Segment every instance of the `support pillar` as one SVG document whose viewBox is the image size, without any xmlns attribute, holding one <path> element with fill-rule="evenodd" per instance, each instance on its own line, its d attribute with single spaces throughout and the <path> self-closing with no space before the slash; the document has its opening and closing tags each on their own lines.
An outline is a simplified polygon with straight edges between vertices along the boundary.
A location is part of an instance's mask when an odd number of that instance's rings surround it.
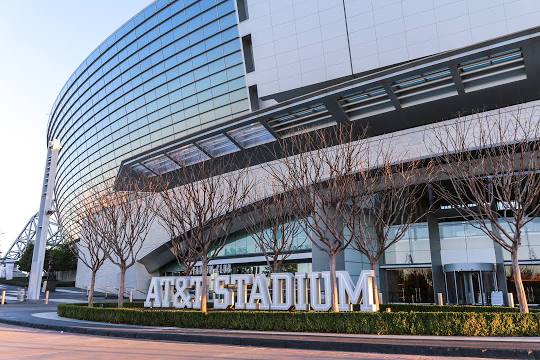
<svg viewBox="0 0 540 360">
<path fill-rule="evenodd" d="M 427 217 L 428 232 L 431 258 L 433 287 L 434 295 L 433 293 L 434 304 L 436 301 L 437 293 L 441 293 L 444 294 L 444 302 L 448 303 L 448 294 L 446 293 L 446 289 L 444 273 L 441 255 L 441 248 L 439 226 L 438 218 L 435 211 L 428 214 Z M 434 203 L 434 196 L 432 188 L 428 188 L 428 197 L 430 205 Z"/>
<path fill-rule="evenodd" d="M 380 291 L 383 295 L 382 303 L 386 303 L 390 302 L 390 289 L 388 277 L 388 272 L 389 270 L 382 269 L 381 266 L 385 264 L 385 260 L 383 256 L 377 270 L 378 270 L 377 274 L 379 293 Z"/>
<path fill-rule="evenodd" d="M 446 289 L 441 256 L 441 249 L 439 227 L 439 223 L 437 217 L 432 214 L 427 216 L 428 231 L 430 247 L 432 270 L 432 274 L 434 297 L 434 302 L 438 293 L 444 294 L 445 302 L 448 302 L 448 294 L 446 294 Z"/>
<path fill-rule="evenodd" d="M 508 292 L 504 262 L 503 248 L 497 243 L 493 242 L 494 246 L 496 262 L 496 275 L 495 273 L 497 284 L 498 290 L 503 293 L 503 297 L 504 305 L 508 307 L 508 298 L 507 296 Z"/>
<path fill-rule="evenodd" d="M 48 149 L 41 196 L 40 209 L 38 215 L 38 219 L 35 242 L 33 252 L 32 262 L 28 288 L 28 300 L 39 300 L 45 253 L 47 243 L 48 229 L 50 217 L 53 213 L 52 206 L 58 154 L 61 147 L 59 140 L 54 140 L 50 142 Z"/>
</svg>

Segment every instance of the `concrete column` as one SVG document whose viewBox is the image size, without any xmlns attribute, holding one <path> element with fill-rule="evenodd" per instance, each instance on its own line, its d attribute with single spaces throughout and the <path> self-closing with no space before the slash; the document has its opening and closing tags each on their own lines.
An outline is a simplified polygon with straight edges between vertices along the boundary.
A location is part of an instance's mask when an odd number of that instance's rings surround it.
<svg viewBox="0 0 540 360">
<path fill-rule="evenodd" d="M 494 246 L 496 261 L 496 276 L 498 289 L 504 293 L 503 297 L 504 305 L 508 306 L 508 298 L 506 295 L 508 292 L 505 270 L 504 265 L 504 257 L 503 253 L 504 249 L 497 243 L 493 242 Z"/>
<path fill-rule="evenodd" d="M 427 216 L 428 233 L 429 239 L 432 270 L 433 289 L 434 293 L 433 296 L 434 302 L 436 301 L 437 293 L 442 293 L 444 298 L 444 302 L 448 303 L 448 294 L 446 294 L 445 280 L 441 255 L 441 248 L 439 226 L 439 222 L 436 213 L 432 212 Z M 428 187 L 428 200 L 430 204 L 434 204 L 434 195 L 432 189 Z"/>
<path fill-rule="evenodd" d="M 379 265 L 377 269 L 377 277 L 379 292 L 383 293 L 383 303 L 387 303 L 389 302 L 389 298 L 390 290 L 388 278 L 388 270 L 381 269 L 381 265 L 385 265 L 385 257 L 384 254 L 381 260 L 380 259 Z"/>
<path fill-rule="evenodd" d="M 52 206 L 58 156 L 60 149 L 60 144 L 58 140 L 53 140 L 49 145 L 47 155 L 41 198 L 35 241 L 33 252 L 32 262 L 28 288 L 28 300 L 39 300 L 40 296 L 41 279 L 42 277 L 48 232 L 49 221 L 52 214 Z"/>
<path fill-rule="evenodd" d="M 435 215 L 431 214 L 427 216 L 428 231 L 430 247 L 432 269 L 432 273 L 434 297 L 434 302 L 438 292 L 444 294 L 444 299 L 446 303 L 448 300 L 446 292 L 444 274 L 441 257 L 441 249 L 439 227 L 439 223 L 438 219 Z"/>
</svg>

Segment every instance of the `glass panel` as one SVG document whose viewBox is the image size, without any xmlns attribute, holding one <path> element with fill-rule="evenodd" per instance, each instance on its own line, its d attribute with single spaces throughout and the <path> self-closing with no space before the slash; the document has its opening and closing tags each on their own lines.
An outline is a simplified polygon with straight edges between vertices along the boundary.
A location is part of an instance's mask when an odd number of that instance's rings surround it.
<svg viewBox="0 0 540 360">
<path fill-rule="evenodd" d="M 144 165 L 159 175 L 178 169 L 179 167 L 178 165 L 168 158 L 164 156 L 160 156 L 158 157 L 144 162 Z"/>
<path fill-rule="evenodd" d="M 432 273 L 431 269 L 417 268 L 412 268 L 410 269 L 388 270 L 384 270 L 387 275 L 388 287 L 389 291 L 388 298 L 388 302 L 409 303 L 433 303 L 433 288 Z"/>
<path fill-rule="evenodd" d="M 244 232 L 240 232 L 230 236 L 227 243 L 223 248 L 219 254 L 219 256 L 257 255 L 262 255 L 262 251 L 257 245 L 255 239 L 255 235 Z M 311 243 L 302 229 L 297 229 L 297 231 L 290 247 L 293 253 L 311 250 Z M 269 240 L 273 237 L 270 233 L 271 229 L 265 229 L 269 233 L 266 235 Z"/>
<path fill-rule="evenodd" d="M 217 157 L 236 152 L 240 150 L 231 140 L 224 135 L 220 135 L 212 137 L 206 140 L 201 141 L 198 143 L 204 150 L 208 154 L 213 157 Z"/>
<path fill-rule="evenodd" d="M 529 304 L 540 304 L 540 265 L 526 264 L 520 265 L 520 267 L 523 284 L 525 291 L 526 296 Z M 517 299 L 516 290 L 516 286 L 515 285 L 511 267 L 509 266 L 505 266 L 507 285 L 508 291 L 514 293 L 514 299 Z"/>
<path fill-rule="evenodd" d="M 131 168 L 135 173 L 148 177 L 155 175 L 151 172 L 151 171 L 141 164 L 136 164 L 131 167 Z"/>
<path fill-rule="evenodd" d="M 188 145 L 176 150 L 172 151 L 167 154 L 178 163 L 184 166 L 188 166 L 197 163 L 208 160 L 209 158 L 207 155 L 194 145 Z"/>
<path fill-rule="evenodd" d="M 227 133 L 239 144 L 244 148 L 248 148 L 256 146 L 262 144 L 270 142 L 275 141 L 275 138 L 266 129 L 263 125 L 259 124 L 254 124 L 242 128 L 233 130 Z"/>
<path fill-rule="evenodd" d="M 160 144 L 182 138 L 201 128 L 202 120 L 211 125 L 215 122 L 231 120 L 230 114 L 249 110 L 246 94 L 234 91 L 245 87 L 240 44 L 233 1 L 161 1 L 150 5 L 107 39 L 83 62 L 66 83 L 54 103 L 48 126 L 48 138 L 62 138 L 63 149 L 60 154 L 58 172 L 59 204 L 68 204 L 67 199 L 75 199 L 86 184 L 94 184 L 96 178 L 114 178 L 122 161 L 147 151 Z M 209 156 L 195 147 L 191 146 L 171 151 L 171 158 L 162 156 L 146 161 L 146 165 L 154 169 L 155 173 L 141 163 L 132 163 L 131 170 L 143 176 L 152 176 L 176 169 L 181 166 L 207 160 Z M 227 153 L 236 147 L 220 148 L 213 143 L 216 153 Z"/>
<path fill-rule="evenodd" d="M 431 262 L 431 256 L 429 242 L 429 237 L 427 229 L 427 224 L 423 223 L 411 224 L 408 230 L 401 239 L 389 247 L 385 253 L 385 260 L 386 264 L 422 264 Z M 392 226 L 390 229 L 390 237 L 398 228 L 398 226 Z"/>
</svg>

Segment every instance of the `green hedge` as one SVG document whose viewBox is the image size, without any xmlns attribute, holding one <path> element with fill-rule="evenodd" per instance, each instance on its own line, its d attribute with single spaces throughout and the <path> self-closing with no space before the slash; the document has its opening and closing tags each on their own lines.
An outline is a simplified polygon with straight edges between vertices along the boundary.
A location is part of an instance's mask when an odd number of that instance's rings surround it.
<svg viewBox="0 0 540 360">
<path fill-rule="evenodd" d="M 360 312 L 338 313 L 292 312 L 213 311 L 207 315 L 191 310 L 166 310 L 131 308 L 118 309 L 93 307 L 69 304 L 58 305 L 58 314 L 64 317 L 94 321 L 124 324 L 155 326 L 173 326 L 183 328 L 201 328 L 247 330 L 338 333 L 363 334 L 428 335 L 478 336 L 540 336 L 540 313 L 524 315 L 517 313 L 457 312 L 394 312 L 364 313 Z"/>
<path fill-rule="evenodd" d="M 380 304 L 381 311 L 386 311 L 387 308 L 390 308 L 392 312 L 477 312 L 489 312 L 487 313 L 503 312 L 518 313 L 520 308 L 516 307 L 512 308 L 508 307 L 486 306 L 458 305 L 447 305 L 441 306 L 433 305 L 411 304 Z M 540 311 L 537 309 L 530 309 L 530 311 L 536 312 Z"/>
</svg>

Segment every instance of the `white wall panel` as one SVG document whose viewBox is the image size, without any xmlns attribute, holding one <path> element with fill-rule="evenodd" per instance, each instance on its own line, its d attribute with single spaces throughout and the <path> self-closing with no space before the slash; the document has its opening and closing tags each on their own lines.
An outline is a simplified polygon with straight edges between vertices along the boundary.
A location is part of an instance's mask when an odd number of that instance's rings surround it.
<svg viewBox="0 0 540 360">
<path fill-rule="evenodd" d="M 373 0 L 369 1 L 345 0 L 346 7 L 353 68 L 355 73 L 370 70 L 378 67 L 409 60 L 440 52 L 458 48 L 536 26 L 540 26 L 540 1 L 536 0 L 401 0 L 387 1 Z"/>
<path fill-rule="evenodd" d="M 250 75 L 250 84 L 257 84 L 260 97 L 350 75 L 351 67 L 343 2 L 338 0 L 247 0 L 250 17 L 241 27 L 243 32 L 251 34 L 255 67 L 255 73 Z"/>
<path fill-rule="evenodd" d="M 259 85 L 259 96 L 265 96 L 332 79 L 430 55 L 436 53 L 462 47 L 521 30 L 540 25 L 540 0 L 343 0 L 247 0 L 250 18 L 241 25 L 242 33 L 252 33 L 253 49 L 256 70 L 250 83 Z M 283 66 L 293 66 L 300 69 L 298 76 L 285 78 L 278 68 Z M 316 68 L 314 58 L 320 59 Z M 345 10 L 347 22 L 345 27 Z"/>
</svg>

